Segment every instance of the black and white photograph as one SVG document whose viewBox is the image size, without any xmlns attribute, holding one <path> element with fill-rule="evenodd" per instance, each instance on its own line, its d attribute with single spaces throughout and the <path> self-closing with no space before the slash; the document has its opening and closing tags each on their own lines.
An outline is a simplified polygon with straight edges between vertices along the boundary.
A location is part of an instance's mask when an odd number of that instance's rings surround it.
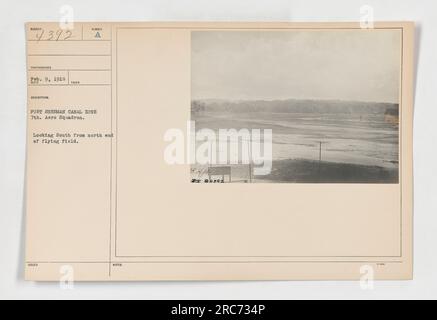
<svg viewBox="0 0 437 320">
<path fill-rule="evenodd" d="M 195 124 L 197 133 L 207 129 L 220 137 L 220 130 L 233 130 L 241 146 L 236 148 L 239 160 L 247 155 L 248 161 L 219 161 L 224 150 L 215 143 L 206 151 L 215 151 L 205 156 L 211 160 L 191 164 L 191 182 L 248 183 L 364 183 L 397 184 L 399 180 L 400 97 L 402 54 L 402 35 L 400 29 L 357 29 L 252 30 L 192 31 L 191 36 L 191 119 Z M 271 169 L 257 174 L 258 162 L 254 161 L 252 153 L 252 140 L 249 135 L 248 148 L 244 147 L 243 131 L 252 133 L 255 129 L 262 133 L 268 130 L 272 133 L 271 149 L 260 147 L 264 160 L 270 158 Z M 196 139 L 196 150 L 202 149 L 203 140 Z M 272 149 L 270 155 L 264 152 Z"/>
<path fill-rule="evenodd" d="M 437 93 L 437 40 L 436 0 L 225 0 L 131 1 L 111 0 L 38 0 L 0 1 L 0 63 L 0 274 L 0 300 L 139 300 L 150 301 L 142 312 L 150 319 L 205 319 L 225 317 L 275 319 L 284 313 L 292 314 L 293 301 L 318 300 L 435 300 L 437 296 L 437 203 L 435 199 L 437 174 Z"/>
</svg>

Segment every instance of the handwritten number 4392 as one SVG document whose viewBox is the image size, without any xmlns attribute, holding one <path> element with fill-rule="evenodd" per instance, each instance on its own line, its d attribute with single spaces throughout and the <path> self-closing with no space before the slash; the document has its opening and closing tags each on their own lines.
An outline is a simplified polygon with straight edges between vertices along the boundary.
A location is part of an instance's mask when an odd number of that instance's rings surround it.
<svg viewBox="0 0 437 320">
<path fill-rule="evenodd" d="M 47 31 L 43 29 L 35 35 L 38 41 L 44 40 L 51 41 L 57 41 L 62 40 L 62 41 L 70 39 L 72 36 L 72 32 L 69 30 L 51 30 Z"/>
</svg>

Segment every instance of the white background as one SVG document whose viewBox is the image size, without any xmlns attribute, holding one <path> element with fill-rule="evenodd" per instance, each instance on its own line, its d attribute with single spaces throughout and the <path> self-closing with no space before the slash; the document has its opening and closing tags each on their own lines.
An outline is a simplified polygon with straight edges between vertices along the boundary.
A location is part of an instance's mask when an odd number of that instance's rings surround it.
<svg viewBox="0 0 437 320">
<path fill-rule="evenodd" d="M 162 299 L 254 299 L 361 298 L 365 299 L 398 298 L 437 298 L 437 194 L 436 190 L 437 168 L 437 60 L 437 0 L 267 0 L 173 0 L 128 0 L 69 0 L 41 0 L 35 1 L 13 0 L 1 0 L 0 5 L 0 214 L 0 298 L 8 299 L 37 298 L 84 298 Z M 59 21 L 59 8 L 66 4 L 73 6 L 76 21 L 360 21 L 360 6 L 373 5 L 376 20 L 412 20 L 418 23 L 416 51 L 416 64 L 417 76 L 415 102 L 414 158 L 415 194 L 415 261 L 414 281 L 400 282 L 376 282 L 374 290 L 362 290 L 358 282 L 187 282 L 75 284 L 74 290 L 61 290 L 57 284 L 23 282 L 24 240 L 23 196 L 25 157 L 26 80 L 24 23 L 30 21 Z"/>
</svg>

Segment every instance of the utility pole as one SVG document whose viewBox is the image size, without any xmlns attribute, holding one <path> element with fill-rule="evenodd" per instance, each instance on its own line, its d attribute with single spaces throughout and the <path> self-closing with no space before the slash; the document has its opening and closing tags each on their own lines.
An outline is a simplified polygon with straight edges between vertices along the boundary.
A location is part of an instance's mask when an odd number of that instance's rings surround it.
<svg viewBox="0 0 437 320">
<path fill-rule="evenodd" d="M 321 162 L 322 158 L 322 143 L 320 140 L 319 149 L 319 162 Z"/>
<path fill-rule="evenodd" d="M 252 183 L 252 138 L 250 138 L 249 148 L 250 152 L 249 158 L 250 156 L 249 163 L 249 182 Z"/>
<path fill-rule="evenodd" d="M 318 173 L 318 181 L 321 181 L 321 169 L 322 153 L 322 141 L 320 141 L 319 144 L 319 156 Z"/>
</svg>

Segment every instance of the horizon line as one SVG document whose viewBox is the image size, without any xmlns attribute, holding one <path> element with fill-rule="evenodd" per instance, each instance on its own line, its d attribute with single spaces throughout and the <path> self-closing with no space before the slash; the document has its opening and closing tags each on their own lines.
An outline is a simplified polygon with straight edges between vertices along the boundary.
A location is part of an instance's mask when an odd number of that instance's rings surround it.
<svg viewBox="0 0 437 320">
<path fill-rule="evenodd" d="M 191 101 L 202 100 L 219 100 L 223 101 L 242 102 L 259 101 L 264 102 L 285 101 L 289 100 L 304 101 L 331 101 L 352 102 L 369 103 L 373 103 L 384 104 L 382 103 L 391 104 L 395 104 L 400 105 L 399 101 L 395 102 L 381 101 L 361 100 L 341 99 L 330 99 L 308 98 L 289 98 L 267 99 L 259 99 L 261 98 L 253 99 L 240 99 L 218 98 L 191 98 Z"/>
</svg>

